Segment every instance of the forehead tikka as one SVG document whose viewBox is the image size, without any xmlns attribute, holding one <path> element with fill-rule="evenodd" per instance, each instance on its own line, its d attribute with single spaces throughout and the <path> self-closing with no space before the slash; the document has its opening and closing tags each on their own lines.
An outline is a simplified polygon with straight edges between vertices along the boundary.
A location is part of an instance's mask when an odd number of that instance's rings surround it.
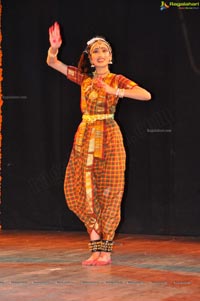
<svg viewBox="0 0 200 301">
<path fill-rule="evenodd" d="M 90 52 L 94 47 L 97 42 L 102 43 L 104 43 L 106 45 L 110 52 L 112 52 L 111 46 L 110 45 L 105 39 L 97 37 L 93 38 L 87 42 L 87 49 L 88 47 Z"/>
<path fill-rule="evenodd" d="M 95 42 L 93 45 L 92 45 L 90 49 L 90 53 L 93 52 L 94 49 L 106 48 L 110 53 L 111 51 L 111 50 L 109 46 L 108 47 L 107 43 L 100 41 Z"/>
</svg>

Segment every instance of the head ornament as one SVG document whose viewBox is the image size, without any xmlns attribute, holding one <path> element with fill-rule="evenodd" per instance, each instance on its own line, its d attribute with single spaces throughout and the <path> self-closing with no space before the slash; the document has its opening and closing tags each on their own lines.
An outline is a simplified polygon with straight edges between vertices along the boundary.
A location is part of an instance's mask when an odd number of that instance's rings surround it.
<svg viewBox="0 0 200 301">
<path fill-rule="evenodd" d="M 110 52 L 112 53 L 112 49 L 110 44 L 106 41 L 106 39 L 96 36 L 98 37 L 95 37 L 91 39 L 87 42 L 87 46 L 85 50 L 84 51 L 84 52 L 89 53 L 90 49 L 92 48 L 96 41 L 97 42 L 99 41 L 105 43 L 107 46 Z"/>
</svg>

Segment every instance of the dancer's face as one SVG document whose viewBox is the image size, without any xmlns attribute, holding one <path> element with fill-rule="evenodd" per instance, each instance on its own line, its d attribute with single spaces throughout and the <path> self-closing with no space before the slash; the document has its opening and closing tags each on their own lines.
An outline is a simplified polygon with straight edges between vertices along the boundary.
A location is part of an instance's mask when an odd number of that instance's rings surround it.
<svg viewBox="0 0 200 301">
<path fill-rule="evenodd" d="M 94 64 L 95 67 L 108 65 L 112 59 L 112 55 L 110 50 L 107 44 L 101 41 L 97 41 L 91 46 L 90 53 L 90 60 L 92 64 Z"/>
</svg>

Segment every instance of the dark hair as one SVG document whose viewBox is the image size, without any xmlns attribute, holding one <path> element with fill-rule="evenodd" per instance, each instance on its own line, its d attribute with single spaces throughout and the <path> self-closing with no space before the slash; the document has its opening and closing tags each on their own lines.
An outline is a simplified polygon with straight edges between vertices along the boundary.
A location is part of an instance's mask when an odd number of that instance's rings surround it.
<svg viewBox="0 0 200 301">
<path fill-rule="evenodd" d="M 78 68 L 80 72 L 88 75 L 92 77 L 93 75 L 92 71 L 93 72 L 90 61 L 88 55 L 87 51 L 86 50 L 81 54 L 78 64 Z"/>
</svg>

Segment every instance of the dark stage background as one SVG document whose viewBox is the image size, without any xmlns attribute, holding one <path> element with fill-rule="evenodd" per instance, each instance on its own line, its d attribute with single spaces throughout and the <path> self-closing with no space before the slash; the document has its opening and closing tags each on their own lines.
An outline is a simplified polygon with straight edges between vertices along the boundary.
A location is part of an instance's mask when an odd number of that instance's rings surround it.
<svg viewBox="0 0 200 301">
<path fill-rule="evenodd" d="M 48 28 L 56 20 L 60 23 L 63 37 L 63 45 L 58 57 L 67 64 L 76 65 L 88 39 L 98 34 L 104 35 L 113 45 L 114 57 L 113 72 L 121 73 L 137 82 L 152 93 L 153 99 L 148 103 L 127 99 L 120 100 L 116 116 L 124 137 L 127 155 L 126 185 L 122 205 L 122 219 L 117 232 L 125 233 L 187 235 L 200 235 L 200 158 L 199 126 L 200 104 L 199 98 L 200 76 L 200 45 L 199 38 L 200 10 L 182 10 L 172 7 L 164 11 L 160 10 L 160 1 L 117 0 L 96 2 L 88 0 L 81 1 L 29 0 L 4 0 L 2 21 L 3 29 L 3 101 L 3 123 L 2 198 L 1 219 L 2 229 L 64 230 L 77 231 L 85 230 L 84 226 L 66 206 L 63 190 L 63 179 L 73 141 L 73 137 L 81 118 L 79 103 L 80 95 L 79 87 L 66 80 L 65 76 L 50 68 L 46 63 L 46 56 L 49 45 L 48 38 Z"/>
</svg>

